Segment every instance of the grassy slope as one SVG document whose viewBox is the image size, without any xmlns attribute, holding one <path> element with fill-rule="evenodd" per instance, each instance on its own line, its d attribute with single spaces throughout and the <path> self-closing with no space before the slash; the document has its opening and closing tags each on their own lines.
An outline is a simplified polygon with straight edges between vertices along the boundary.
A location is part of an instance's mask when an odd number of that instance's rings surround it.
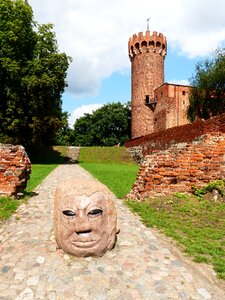
<svg viewBox="0 0 225 300">
<path fill-rule="evenodd" d="M 8 219 L 16 210 L 21 203 L 21 201 L 9 198 L 10 197 L 4 197 L 0 198 L 0 225 L 2 221 Z"/>
<path fill-rule="evenodd" d="M 119 198 L 121 198 L 127 194 L 130 190 L 135 179 L 138 171 L 138 166 L 131 160 L 126 148 L 122 147 L 82 147 L 80 154 L 80 165 L 88 171 L 95 177 L 100 181 L 108 186 L 111 191 Z"/>
<path fill-rule="evenodd" d="M 225 239 L 224 235 L 225 217 L 225 204 L 220 202 L 215 202 L 207 200 L 200 200 L 195 197 L 184 196 L 180 198 L 179 197 L 171 196 L 170 198 L 166 197 L 151 199 L 142 202 L 130 201 L 126 201 L 127 205 L 135 212 L 139 214 L 144 223 L 149 227 L 156 227 L 161 229 L 166 235 L 171 237 L 177 241 L 183 248 L 185 252 L 193 257 L 194 261 L 198 262 L 211 263 L 220 278 L 225 279 Z"/>
<path fill-rule="evenodd" d="M 30 192 L 43 181 L 43 179 L 47 177 L 59 164 L 63 163 L 65 154 L 66 154 L 66 147 L 62 146 L 54 146 L 56 147 L 48 148 L 41 148 L 41 147 L 37 150 L 29 154 L 30 159 L 32 163 L 32 171 L 27 185 L 26 192 Z"/>
</svg>

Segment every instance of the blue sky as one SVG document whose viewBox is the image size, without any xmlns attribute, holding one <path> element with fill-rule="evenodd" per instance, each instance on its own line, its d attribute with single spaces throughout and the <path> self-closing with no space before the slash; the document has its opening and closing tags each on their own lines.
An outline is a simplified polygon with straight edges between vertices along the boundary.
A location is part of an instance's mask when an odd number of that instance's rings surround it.
<svg viewBox="0 0 225 300">
<path fill-rule="evenodd" d="M 128 40 L 132 35 L 141 31 L 146 32 L 146 19 L 150 17 L 150 31 L 162 32 L 167 38 L 167 55 L 165 61 L 165 81 L 175 83 L 187 83 L 194 73 L 196 63 L 212 53 L 216 48 L 225 46 L 225 20 L 224 16 L 225 6 L 225 0 L 157 0 L 113 0 L 28 0 L 33 9 L 34 19 L 41 23 L 53 23 L 60 51 L 66 52 L 73 60 L 68 71 L 67 81 L 69 86 L 63 95 L 63 110 L 71 113 L 70 123 L 74 123 L 75 119 L 83 114 L 97 108 L 106 103 L 119 101 L 124 102 L 129 101 L 131 93 L 130 82 L 130 62 L 128 56 Z"/>
<path fill-rule="evenodd" d="M 107 78 L 102 80 L 100 86 L 99 90 L 97 95 L 84 96 L 79 99 L 74 100 L 73 95 L 69 93 L 64 93 L 63 98 L 63 110 L 71 113 L 78 108 L 75 112 L 79 117 L 88 106 L 91 110 L 92 106 L 98 108 L 97 104 L 102 104 L 114 102 L 125 102 L 130 101 L 131 97 L 131 71 L 129 67 L 125 72 L 115 72 Z M 165 60 L 164 68 L 165 72 L 165 82 L 174 82 L 187 84 L 185 83 L 190 80 L 195 71 L 195 67 L 196 63 L 201 59 L 199 58 L 188 58 L 183 55 L 178 55 L 170 51 L 169 46 Z M 130 59 L 127 57 L 128 61 Z"/>
</svg>

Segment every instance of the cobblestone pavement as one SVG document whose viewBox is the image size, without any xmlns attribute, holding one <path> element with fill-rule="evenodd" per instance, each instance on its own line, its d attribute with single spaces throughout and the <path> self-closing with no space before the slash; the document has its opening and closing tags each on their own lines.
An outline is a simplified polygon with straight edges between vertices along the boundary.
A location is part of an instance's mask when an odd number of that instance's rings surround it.
<svg viewBox="0 0 225 300">
<path fill-rule="evenodd" d="M 215 274 L 210 267 L 194 263 L 189 259 L 183 256 L 169 240 L 152 229 L 148 229 L 139 221 L 138 217 L 133 214 L 118 199 L 118 217 L 120 231 L 116 247 L 101 258 L 78 258 L 72 257 L 56 249 L 53 231 L 53 200 L 55 187 L 58 180 L 69 175 L 81 177 L 91 176 L 78 165 L 59 165 L 36 190 L 37 194 L 30 199 L 28 204 L 21 205 L 16 214 L 7 221 L 0 229 L 0 300 L 13 299 L 19 300 L 42 299 L 94 299 L 98 300 L 109 299 L 121 300 L 126 299 L 149 299 L 153 300 L 180 299 L 211 299 L 220 300 L 225 299 L 225 291 L 223 283 L 217 280 Z"/>
</svg>

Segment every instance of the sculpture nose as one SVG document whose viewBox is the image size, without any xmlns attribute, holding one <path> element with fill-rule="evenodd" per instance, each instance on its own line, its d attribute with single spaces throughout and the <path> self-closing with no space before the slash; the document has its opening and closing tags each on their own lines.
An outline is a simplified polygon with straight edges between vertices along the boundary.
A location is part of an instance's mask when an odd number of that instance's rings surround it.
<svg viewBox="0 0 225 300">
<path fill-rule="evenodd" d="M 75 231 L 78 235 L 83 234 L 87 234 L 91 232 L 92 231 L 87 215 L 86 217 L 83 213 L 79 213 L 78 216 L 77 221 L 75 227 Z"/>
</svg>

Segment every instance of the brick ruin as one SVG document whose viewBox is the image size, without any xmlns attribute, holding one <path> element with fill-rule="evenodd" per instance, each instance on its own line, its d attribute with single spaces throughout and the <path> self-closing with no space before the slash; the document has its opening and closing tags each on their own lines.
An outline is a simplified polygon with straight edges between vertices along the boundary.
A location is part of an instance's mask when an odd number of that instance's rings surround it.
<svg viewBox="0 0 225 300">
<path fill-rule="evenodd" d="M 129 195 L 130 198 L 142 199 L 149 196 L 172 194 L 175 192 L 184 192 L 191 193 L 193 186 L 201 187 L 214 180 L 225 178 L 225 114 L 206 120 L 199 120 L 194 123 L 172 128 L 128 141 L 126 145 L 134 157 L 138 158 L 141 165 L 137 178 Z"/>
<path fill-rule="evenodd" d="M 0 196 L 15 196 L 19 193 L 23 193 L 24 189 L 25 189 L 30 176 L 31 170 L 31 163 L 27 154 L 23 146 L 17 145 L 4 144 L 0 144 Z"/>
<path fill-rule="evenodd" d="M 132 140 L 126 142 L 125 146 L 129 148 L 131 155 L 141 166 L 129 197 L 141 199 L 147 196 L 161 194 L 159 195 L 170 194 L 176 192 L 191 192 L 193 186 L 200 187 L 216 179 L 221 179 L 225 177 L 225 114 L 211 119 L 207 121 L 198 120 L 192 124 L 189 123 L 186 112 L 189 105 L 189 95 L 192 87 L 183 85 L 164 83 L 164 60 L 166 56 L 167 48 L 167 41 L 165 36 L 161 33 L 154 32 L 151 34 L 147 27 L 146 33 L 135 34 L 129 39 L 128 46 L 129 57 L 131 62 L 131 134 Z"/>
</svg>

